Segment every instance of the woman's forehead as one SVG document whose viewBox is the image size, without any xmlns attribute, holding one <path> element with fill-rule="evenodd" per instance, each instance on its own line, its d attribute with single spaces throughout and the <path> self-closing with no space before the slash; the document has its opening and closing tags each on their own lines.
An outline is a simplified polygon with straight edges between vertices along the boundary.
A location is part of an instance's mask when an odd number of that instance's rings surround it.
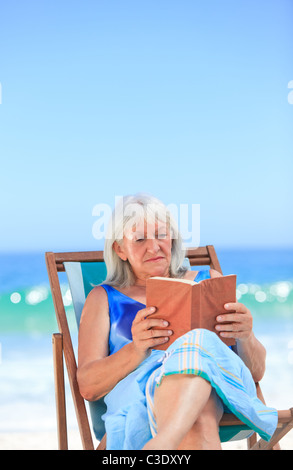
<svg viewBox="0 0 293 470">
<path fill-rule="evenodd" d="M 132 223 L 125 227 L 125 231 L 124 232 L 126 236 L 128 235 L 132 237 L 136 234 L 143 234 L 145 238 L 151 238 L 160 231 L 165 230 L 169 230 L 169 225 L 166 221 L 158 220 L 154 221 L 146 219 L 140 219 L 133 223 Z"/>
</svg>

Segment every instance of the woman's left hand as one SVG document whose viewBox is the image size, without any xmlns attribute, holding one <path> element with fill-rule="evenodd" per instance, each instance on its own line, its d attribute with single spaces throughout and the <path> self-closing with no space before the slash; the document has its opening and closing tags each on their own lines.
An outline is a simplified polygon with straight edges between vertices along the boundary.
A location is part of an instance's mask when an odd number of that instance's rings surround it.
<svg viewBox="0 0 293 470">
<path fill-rule="evenodd" d="M 220 332 L 220 336 L 227 338 L 233 338 L 245 342 L 251 337 L 252 333 L 253 319 L 250 310 L 244 305 L 240 303 L 237 302 L 233 303 L 224 304 L 224 308 L 229 312 L 230 311 L 234 313 L 225 313 L 218 315 L 216 319 L 218 323 L 217 323 L 215 327 L 218 332 Z M 224 324 L 223 322 L 229 322 Z"/>
</svg>

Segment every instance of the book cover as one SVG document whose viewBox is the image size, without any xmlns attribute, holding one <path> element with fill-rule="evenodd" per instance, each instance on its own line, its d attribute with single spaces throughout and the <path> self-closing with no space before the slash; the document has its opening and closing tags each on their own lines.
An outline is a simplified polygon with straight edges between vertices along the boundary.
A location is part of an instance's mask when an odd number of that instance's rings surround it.
<svg viewBox="0 0 293 470">
<path fill-rule="evenodd" d="M 216 321 L 216 317 L 222 313 L 228 313 L 224 308 L 224 304 L 230 302 L 236 302 L 236 274 L 203 280 L 197 283 L 189 280 L 160 277 L 153 277 L 148 279 L 146 285 L 146 307 L 154 306 L 157 310 L 151 317 L 167 320 L 169 323 L 168 329 L 172 329 L 173 333 L 168 342 L 156 347 L 156 349 L 166 349 L 178 338 L 192 329 L 199 328 L 204 328 L 217 333 L 220 339 L 229 346 L 235 344 L 234 338 L 222 338 L 217 330 L 215 330 Z"/>
</svg>

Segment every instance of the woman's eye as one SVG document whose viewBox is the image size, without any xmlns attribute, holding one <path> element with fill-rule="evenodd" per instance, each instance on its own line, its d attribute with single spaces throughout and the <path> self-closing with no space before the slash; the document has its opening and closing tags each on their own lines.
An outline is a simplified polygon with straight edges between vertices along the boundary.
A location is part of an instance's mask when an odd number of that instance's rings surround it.
<svg viewBox="0 0 293 470">
<path fill-rule="evenodd" d="M 168 236 L 167 235 L 166 233 L 161 233 L 163 234 L 159 234 L 158 237 L 160 239 L 164 239 Z"/>
</svg>

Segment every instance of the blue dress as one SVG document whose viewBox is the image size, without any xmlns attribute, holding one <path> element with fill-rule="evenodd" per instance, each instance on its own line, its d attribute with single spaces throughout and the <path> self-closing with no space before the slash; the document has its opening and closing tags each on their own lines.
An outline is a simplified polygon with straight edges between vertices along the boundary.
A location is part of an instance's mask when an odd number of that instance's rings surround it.
<svg viewBox="0 0 293 470">
<path fill-rule="evenodd" d="M 255 385 L 250 372 L 241 359 L 212 332 L 204 329 L 194 329 L 176 340 L 164 351 L 154 349 L 148 357 L 131 373 L 119 382 L 104 398 L 107 410 L 103 417 L 107 434 L 107 450 L 135 450 L 142 449 L 146 442 L 152 438 L 157 432 L 153 409 L 153 403 L 155 388 L 160 384 L 163 376 L 173 374 L 190 374 L 199 375 L 209 381 L 223 402 L 225 411 L 234 413 L 239 418 L 251 429 L 257 432 L 262 438 L 269 440 L 274 432 L 277 424 L 277 411 L 264 405 L 257 397 Z M 134 300 L 111 286 L 102 284 L 108 295 L 110 322 L 109 347 L 109 354 L 113 354 L 125 345 L 132 341 L 131 326 L 134 318 L 139 310 L 145 308 L 144 304 Z M 197 275 L 194 281 L 199 282 L 210 277 L 210 270 L 201 270 Z"/>
</svg>

